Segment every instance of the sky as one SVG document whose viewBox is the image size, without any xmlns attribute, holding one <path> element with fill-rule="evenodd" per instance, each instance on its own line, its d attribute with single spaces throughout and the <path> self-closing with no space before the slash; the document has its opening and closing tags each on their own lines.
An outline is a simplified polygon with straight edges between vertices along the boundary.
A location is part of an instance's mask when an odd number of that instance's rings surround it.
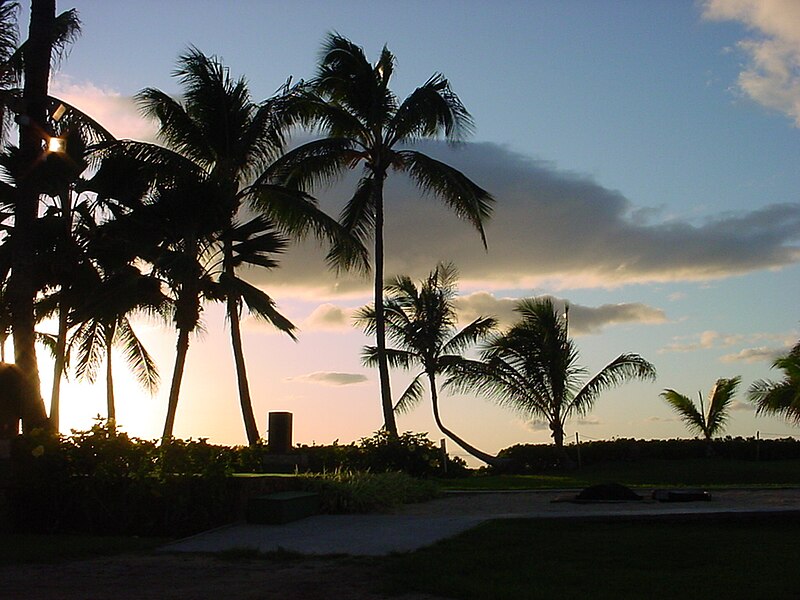
<svg viewBox="0 0 800 600">
<path fill-rule="evenodd" d="M 496 197 L 495 214 L 486 228 L 488 251 L 472 228 L 396 174 L 387 183 L 387 273 L 421 278 L 440 261 L 454 261 L 462 274 L 458 305 L 462 321 L 491 313 L 510 325 L 515 299 L 546 294 L 571 303 L 570 328 L 591 375 L 623 352 L 637 352 L 656 365 L 656 382 L 627 384 L 601 395 L 590 415 L 567 423 L 567 439 L 665 438 L 690 436 L 658 394 L 669 387 L 691 396 L 707 392 L 717 378 L 741 375 L 742 383 L 727 430 L 730 435 L 795 436 L 798 430 L 776 418 L 756 417 L 743 392 L 757 379 L 780 377 L 769 365 L 800 339 L 800 168 L 800 3 L 790 0 L 463 1 L 361 2 L 187 1 L 61 0 L 57 10 L 78 9 L 84 30 L 54 75 L 50 89 L 97 119 L 119 137 L 153 140 L 155 128 L 139 116 L 131 96 L 147 86 L 178 96 L 181 90 L 172 75 L 178 55 L 191 45 L 222 59 L 234 75 L 247 77 L 254 100 L 269 98 L 290 76 L 295 81 L 312 77 L 324 35 L 335 31 L 355 41 L 373 60 L 386 44 L 398 59 L 392 88 L 402 98 L 437 72 L 444 74 L 477 123 L 472 139 L 454 148 L 436 140 L 423 144 L 423 150 L 457 167 Z M 376 373 L 360 364 L 360 348 L 370 340 L 352 326 L 351 311 L 371 301 L 369 279 L 336 276 L 324 268 L 324 249 L 308 242 L 291 247 L 278 270 L 251 275 L 301 329 L 297 343 L 258 322 L 246 320 L 244 342 L 257 421 L 264 433 L 269 411 L 292 411 L 296 443 L 349 442 L 371 434 L 382 425 Z M 221 307 L 208 305 L 204 311 L 205 331 L 192 340 L 174 435 L 230 444 L 245 443 L 228 334 Z M 441 403 L 444 423 L 472 444 L 490 452 L 518 443 L 549 443 L 548 427 L 477 396 L 443 396 Z M 157 322 L 137 321 L 137 330 L 158 361 L 164 384 L 156 396 L 145 395 L 122 368 L 118 371 L 118 422 L 129 434 L 150 439 L 161 434 L 176 334 Z M 72 381 L 64 392 L 61 430 L 86 429 L 104 408 L 104 388 Z M 335 216 L 352 191 L 354 179 L 345 177 L 337 186 L 313 191 L 323 208 Z M 398 418 L 401 431 L 423 431 L 440 439 L 427 403 Z M 43 389 L 47 398 L 52 370 L 41 352 Z M 410 376 L 393 372 L 393 391 L 399 395 Z"/>
</svg>

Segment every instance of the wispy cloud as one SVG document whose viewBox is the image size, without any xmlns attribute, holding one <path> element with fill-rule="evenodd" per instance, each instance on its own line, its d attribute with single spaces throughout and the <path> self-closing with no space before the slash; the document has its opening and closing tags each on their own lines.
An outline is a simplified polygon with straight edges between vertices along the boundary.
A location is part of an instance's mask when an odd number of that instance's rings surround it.
<svg viewBox="0 0 800 600">
<path fill-rule="evenodd" d="M 735 353 L 726 354 L 720 358 L 721 361 L 729 363 L 734 362 L 745 362 L 749 363 L 764 362 L 771 362 L 782 353 L 783 349 L 772 348 L 765 346 L 750 348 L 745 348 Z"/>
<path fill-rule="evenodd" d="M 353 320 L 352 320 L 354 309 L 348 308 L 343 308 L 330 303 L 326 303 L 315 308 L 312 312 L 302 323 L 302 330 L 307 331 L 312 330 L 347 331 L 351 330 L 353 326 Z"/>
<path fill-rule="evenodd" d="M 369 380 L 364 374 L 333 372 L 313 372 L 307 374 L 288 378 L 285 380 L 290 381 L 321 384 L 321 385 L 342 386 L 353 385 L 362 383 Z"/>
<path fill-rule="evenodd" d="M 748 97 L 767 108 L 781 112 L 794 120 L 795 126 L 800 127 L 800 3 L 795 0 L 706 0 L 703 6 L 703 17 L 709 20 L 722 21 L 737 21 L 745 25 L 752 35 L 738 43 L 738 47 L 748 59 L 740 71 L 737 83 L 739 90 Z"/>
<path fill-rule="evenodd" d="M 641 323 L 648 324 L 663 323 L 667 321 L 666 316 L 663 310 L 639 303 L 608 304 L 597 307 L 591 307 L 569 302 L 569 325 L 571 334 L 576 335 L 595 334 L 601 332 L 606 326 L 624 323 Z M 455 301 L 460 320 L 465 323 L 469 322 L 480 316 L 495 316 L 503 326 L 512 323 L 518 319 L 519 315 L 514 309 L 518 300 L 511 298 L 497 298 L 490 292 L 482 291 L 459 297 Z M 566 300 L 560 298 L 550 297 L 559 311 L 563 312 Z"/>
</svg>

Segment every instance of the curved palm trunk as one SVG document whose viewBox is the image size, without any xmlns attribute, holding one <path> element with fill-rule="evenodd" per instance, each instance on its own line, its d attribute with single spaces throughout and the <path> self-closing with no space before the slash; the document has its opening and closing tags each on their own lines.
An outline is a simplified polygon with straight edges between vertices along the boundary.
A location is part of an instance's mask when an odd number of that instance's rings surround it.
<svg viewBox="0 0 800 600">
<path fill-rule="evenodd" d="M 12 316 L 15 363 L 23 373 L 25 390 L 23 396 L 22 415 L 23 429 L 27 431 L 37 427 L 48 427 L 49 423 L 41 393 L 35 343 L 34 299 L 36 294 L 32 265 L 33 257 L 29 250 L 35 223 L 38 216 L 39 192 L 35 178 L 22 175 L 18 180 L 18 194 L 15 210 L 15 242 L 12 249 L 12 271 L 8 289 L 9 302 Z M 42 155 L 42 138 L 41 127 L 45 125 L 55 10 L 55 0 L 33 0 L 31 4 L 31 18 L 25 60 L 23 103 L 29 123 L 20 127 L 20 153 L 28 174 Z"/>
<path fill-rule="evenodd" d="M 190 330 L 186 328 L 180 328 L 178 339 L 176 345 L 176 355 L 168 401 L 167 413 L 162 438 L 162 443 L 166 443 L 170 441 L 173 435 L 173 431 L 181 383 L 187 355 L 188 351 Z"/>
<path fill-rule="evenodd" d="M 115 402 L 113 378 L 112 351 L 114 338 L 117 325 L 113 324 L 106 328 L 105 334 L 106 368 L 106 384 L 107 406 L 107 424 L 110 433 L 114 434 L 116 431 L 116 419 Z"/>
<path fill-rule="evenodd" d="M 434 419 L 439 429 L 455 443 L 468 453 L 491 466 L 499 466 L 503 461 L 474 447 L 456 435 L 444 426 L 440 418 L 438 402 L 438 396 L 434 374 L 429 374 L 428 377 L 431 391 L 431 395 Z"/>
<path fill-rule="evenodd" d="M 227 309 L 230 322 L 231 340 L 236 370 L 238 389 L 244 424 L 249 445 L 256 445 L 260 438 L 256 421 L 253 411 L 246 369 L 240 326 L 239 308 L 236 298 L 228 297 L 227 302 Z"/>
<path fill-rule="evenodd" d="M 391 394 L 388 363 L 386 351 L 385 314 L 384 312 L 383 293 L 384 267 L 384 244 L 383 233 L 384 217 L 383 194 L 383 174 L 376 173 L 373 191 L 375 208 L 375 270 L 374 293 L 376 333 L 376 345 L 378 353 L 378 364 L 380 385 L 381 401 L 384 419 L 384 427 L 391 436 L 397 437 L 398 433 Z"/>
</svg>

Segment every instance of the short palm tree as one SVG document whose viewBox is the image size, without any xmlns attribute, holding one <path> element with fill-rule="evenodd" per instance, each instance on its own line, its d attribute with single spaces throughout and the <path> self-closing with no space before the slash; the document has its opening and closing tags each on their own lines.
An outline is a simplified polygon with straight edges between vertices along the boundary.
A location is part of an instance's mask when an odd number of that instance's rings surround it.
<svg viewBox="0 0 800 600">
<path fill-rule="evenodd" d="M 772 367 L 784 371 L 784 380 L 777 382 L 760 380 L 753 383 L 748 391 L 748 400 L 755 404 L 758 413 L 778 415 L 796 424 L 800 422 L 800 342 L 798 342 L 787 355 L 777 358 L 773 363 Z"/>
<path fill-rule="evenodd" d="M 587 382 L 583 383 L 587 370 L 578 364 L 579 354 L 573 340 L 569 338 L 567 322 L 557 311 L 551 299 L 522 299 L 515 308 L 522 318 L 506 332 L 490 337 L 481 352 L 481 360 L 461 362 L 446 383 L 447 387 L 463 392 L 473 391 L 484 395 L 502 405 L 511 407 L 527 417 L 547 422 L 561 460 L 570 463 L 564 448 L 564 425 L 569 418 L 588 414 L 599 396 L 604 390 L 632 379 L 653 380 L 656 373 L 654 366 L 637 354 L 621 354 Z"/>
<path fill-rule="evenodd" d="M 422 368 L 402 395 L 394 408 L 402 414 L 421 402 L 425 379 L 429 386 L 434 418 L 440 430 L 468 453 L 489 464 L 495 464 L 496 458 L 471 445 L 445 427 L 440 416 L 437 383 L 437 376 L 450 372 L 454 366 L 462 360 L 462 353 L 487 335 L 496 326 L 496 319 L 489 317 L 479 317 L 459 331 L 456 327 L 457 316 L 453 303 L 457 290 L 457 271 L 453 264 L 439 264 L 418 287 L 408 276 L 398 276 L 385 286 L 387 296 L 384 301 L 387 335 L 398 347 L 386 349 L 389 365 L 406 369 L 418 366 Z M 376 325 L 374 305 L 359 310 L 355 320 L 373 335 Z M 378 356 L 376 346 L 367 346 L 364 352 L 364 363 L 374 367 Z"/>
<path fill-rule="evenodd" d="M 708 401 L 708 411 L 705 410 L 702 392 L 698 392 L 699 407 L 688 397 L 672 389 L 666 389 L 660 395 L 678 414 L 689 430 L 703 435 L 704 439 L 709 443 L 714 436 L 723 432 L 727 422 L 732 401 L 741 378 L 737 376 L 729 379 L 721 378 L 716 381 L 709 394 Z"/>
<path fill-rule="evenodd" d="M 484 224 L 491 215 L 493 198 L 459 171 L 416 150 L 402 147 L 426 138 L 444 137 L 454 142 L 462 139 L 473 130 L 471 117 L 444 77 L 436 73 L 401 102 L 389 87 L 395 64 L 394 55 L 385 47 L 374 65 L 369 62 L 362 49 L 340 35 L 330 34 L 324 43 L 316 76 L 306 87 L 295 92 L 290 110 L 294 121 L 320 129 L 326 136 L 289 151 L 276 164 L 272 172 L 278 181 L 293 188 L 307 189 L 317 184 L 333 181 L 345 171 L 361 166 L 362 172 L 355 193 L 341 213 L 340 222 L 363 243 L 373 237 L 375 332 L 384 426 L 391 435 L 397 435 L 386 354 L 386 328 L 383 301 L 384 262 L 384 182 L 390 171 L 405 172 L 424 191 L 442 200 L 461 218 L 472 224 L 479 232 L 485 244 Z M 329 258 L 336 260 L 340 258 L 336 247 Z"/>
</svg>

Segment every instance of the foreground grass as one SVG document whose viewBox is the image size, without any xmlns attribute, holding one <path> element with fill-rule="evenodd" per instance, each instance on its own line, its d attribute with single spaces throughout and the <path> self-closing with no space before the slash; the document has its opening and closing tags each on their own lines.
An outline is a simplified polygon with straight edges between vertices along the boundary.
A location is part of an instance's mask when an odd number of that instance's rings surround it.
<svg viewBox="0 0 800 600">
<path fill-rule="evenodd" d="M 120 536 L 7 534 L 0 534 L 0 566 L 27 563 L 67 561 L 135 552 L 143 552 L 152 550 L 168 541 L 166 538 L 144 538 Z"/>
<path fill-rule="evenodd" d="M 800 460 L 766 461 L 762 462 L 724 459 L 687 459 L 683 460 L 648 460 L 592 465 L 571 471 L 538 475 L 478 476 L 456 479 L 444 479 L 439 482 L 443 489 L 460 490 L 506 490 L 580 488 L 590 485 L 612 481 L 630 486 L 653 487 L 682 486 L 713 487 L 764 486 L 771 487 L 800 485 Z"/>
<path fill-rule="evenodd" d="M 598 523 L 557 520 L 502 520 L 490 522 L 454 538 L 416 552 L 386 559 L 383 571 L 390 592 L 423 592 L 467 600 L 475 599 L 600 598 L 788 598 L 800 595 L 800 572 L 796 567 L 796 550 L 800 532 L 798 520 L 779 522 L 632 522 Z"/>
</svg>

